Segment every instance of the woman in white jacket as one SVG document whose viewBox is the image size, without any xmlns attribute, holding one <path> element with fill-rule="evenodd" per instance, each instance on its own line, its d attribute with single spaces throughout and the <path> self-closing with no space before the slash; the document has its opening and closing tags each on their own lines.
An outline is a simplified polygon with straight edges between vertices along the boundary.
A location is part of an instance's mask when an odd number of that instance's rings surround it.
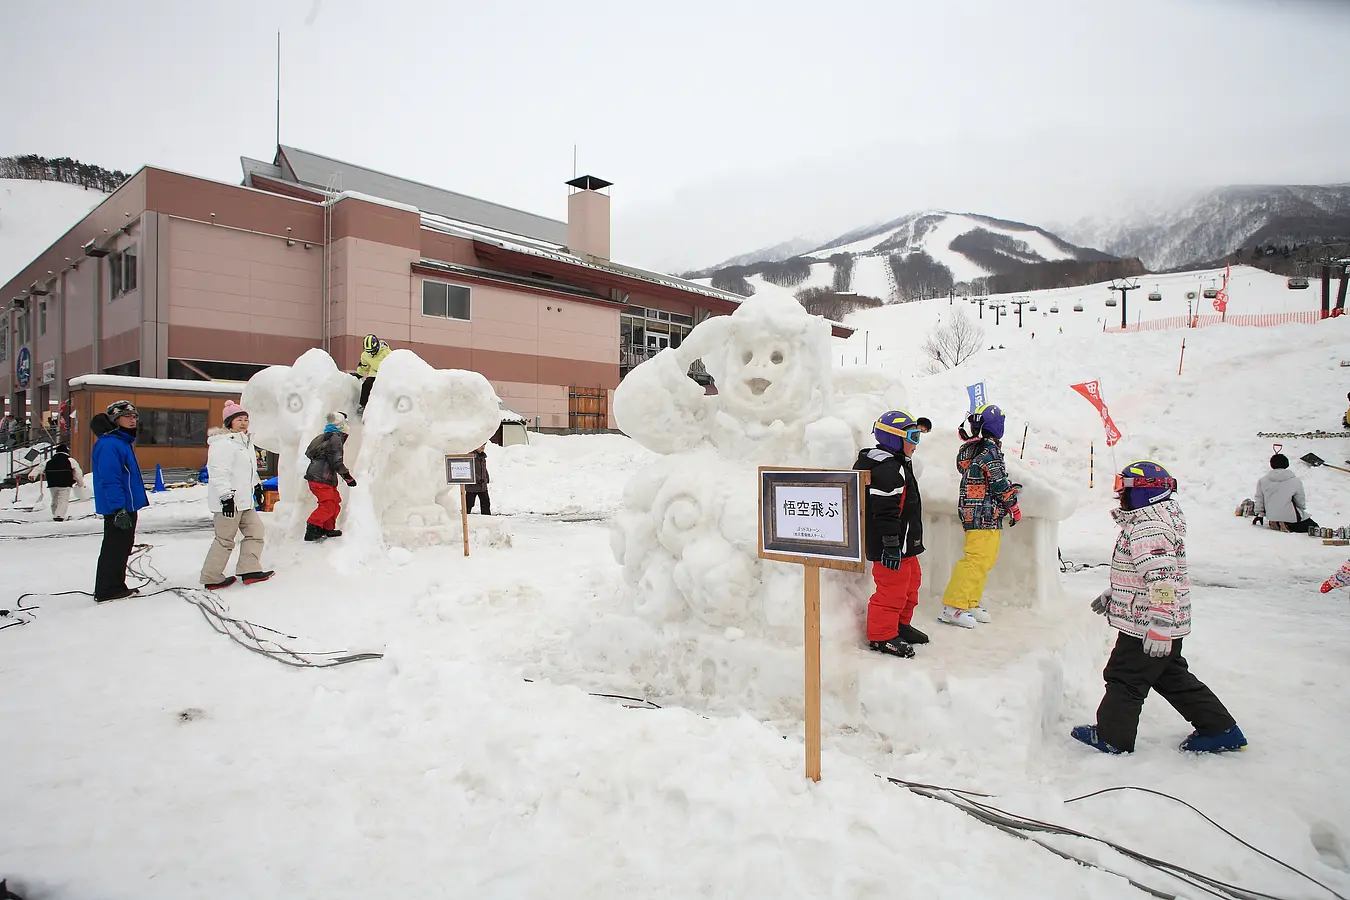
<svg viewBox="0 0 1350 900">
<path fill-rule="evenodd" d="M 211 430 L 208 437 L 208 504 L 213 513 L 215 535 L 200 574 L 201 583 L 209 590 L 223 589 L 238 580 L 251 584 L 267 580 L 275 573 L 261 569 L 265 529 L 260 517 L 254 509 L 255 488 L 260 486 L 255 452 L 247 431 L 249 424 L 248 414 L 235 401 L 227 401 L 224 410 L 224 428 Z M 235 576 L 226 577 L 224 573 L 239 534 L 243 536 Z"/>
<path fill-rule="evenodd" d="M 1259 480 L 1254 500 L 1255 514 L 1252 525 L 1259 525 L 1266 522 L 1271 529 L 1289 532 L 1306 533 L 1318 524 L 1306 515 L 1307 506 L 1303 486 L 1300 479 L 1290 470 L 1288 458 L 1279 452 L 1270 457 L 1270 471 Z"/>
</svg>

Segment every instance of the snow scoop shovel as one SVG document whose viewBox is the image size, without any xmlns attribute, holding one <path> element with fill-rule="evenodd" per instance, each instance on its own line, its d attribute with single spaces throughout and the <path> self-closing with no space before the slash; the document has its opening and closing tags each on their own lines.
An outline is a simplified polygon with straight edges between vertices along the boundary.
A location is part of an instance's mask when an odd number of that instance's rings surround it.
<svg viewBox="0 0 1350 900">
<path fill-rule="evenodd" d="M 1350 468 L 1346 468 L 1329 464 L 1315 454 L 1310 452 L 1299 458 L 1304 462 L 1315 468 L 1316 467 L 1325 466 L 1343 472 L 1350 473 Z"/>
</svg>

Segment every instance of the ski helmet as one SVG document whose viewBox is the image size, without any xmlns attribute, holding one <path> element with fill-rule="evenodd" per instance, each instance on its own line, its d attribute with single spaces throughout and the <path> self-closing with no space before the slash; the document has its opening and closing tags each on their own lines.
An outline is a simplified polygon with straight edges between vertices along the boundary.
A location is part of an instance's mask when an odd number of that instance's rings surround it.
<svg viewBox="0 0 1350 900">
<path fill-rule="evenodd" d="M 1113 487 L 1117 497 L 1124 497 L 1126 509 L 1136 509 L 1170 499 L 1177 488 L 1177 482 L 1161 464 L 1150 460 L 1140 460 L 1129 463 L 1116 475 Z"/>
<path fill-rule="evenodd" d="M 998 440 L 1002 439 L 1005 428 L 1005 417 L 1001 409 L 997 405 L 987 404 L 975 410 L 966 420 L 967 429 L 963 429 L 963 433 L 968 433 L 969 438 L 984 436 Z"/>
<path fill-rule="evenodd" d="M 374 333 L 365 335 L 363 343 L 363 350 L 367 353 L 373 354 L 377 352 L 380 346 L 381 341 Z"/>
<path fill-rule="evenodd" d="M 917 423 L 907 412 L 900 410 L 892 410 L 883 414 L 874 424 L 873 433 L 878 445 L 895 453 L 903 452 L 903 442 L 918 443 L 922 433 Z"/>
</svg>

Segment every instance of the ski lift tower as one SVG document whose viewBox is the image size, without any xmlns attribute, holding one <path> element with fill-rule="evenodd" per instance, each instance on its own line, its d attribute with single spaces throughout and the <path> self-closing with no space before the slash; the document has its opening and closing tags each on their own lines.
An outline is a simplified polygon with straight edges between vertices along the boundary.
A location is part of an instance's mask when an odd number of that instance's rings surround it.
<svg viewBox="0 0 1350 900">
<path fill-rule="evenodd" d="M 1023 296 L 1020 296 L 1009 302 L 1016 307 L 1016 313 L 1018 320 L 1018 328 L 1021 329 L 1023 324 L 1023 307 L 1031 302 L 1029 299 Z"/>
<path fill-rule="evenodd" d="M 1123 278 L 1113 280 L 1107 289 L 1112 292 L 1120 292 L 1121 318 L 1121 327 L 1124 331 L 1127 326 L 1127 302 L 1128 292 L 1139 288 L 1138 278 Z"/>
</svg>

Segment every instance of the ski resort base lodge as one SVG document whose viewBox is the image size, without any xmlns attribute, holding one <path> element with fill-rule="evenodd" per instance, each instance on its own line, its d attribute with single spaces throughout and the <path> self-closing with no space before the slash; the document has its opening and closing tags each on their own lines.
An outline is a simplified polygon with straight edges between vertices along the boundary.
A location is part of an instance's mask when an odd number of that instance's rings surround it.
<svg viewBox="0 0 1350 900">
<path fill-rule="evenodd" d="M 0 289 L 6 315 L 0 318 L 0 391 L 12 416 L 37 418 L 67 397 L 70 378 L 92 374 L 241 382 L 266 365 L 291 363 L 308 348 L 325 348 L 345 372 L 356 369 L 363 334 L 374 332 L 394 347 L 411 349 L 435 367 L 473 369 L 488 378 L 504 403 L 540 428 L 612 429 L 611 392 L 630 368 L 680 339 L 705 317 L 733 312 L 737 295 L 610 260 L 610 184 L 586 175 L 568 183 L 568 222 L 557 221 L 282 145 L 271 163 L 244 158 L 242 185 L 226 184 L 146 166 Z"/>
</svg>

